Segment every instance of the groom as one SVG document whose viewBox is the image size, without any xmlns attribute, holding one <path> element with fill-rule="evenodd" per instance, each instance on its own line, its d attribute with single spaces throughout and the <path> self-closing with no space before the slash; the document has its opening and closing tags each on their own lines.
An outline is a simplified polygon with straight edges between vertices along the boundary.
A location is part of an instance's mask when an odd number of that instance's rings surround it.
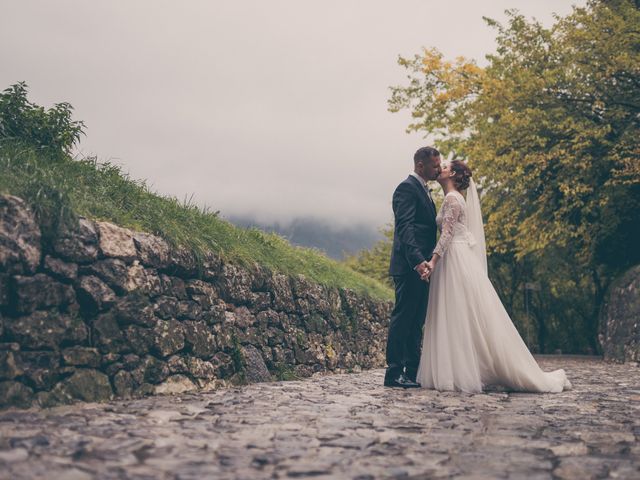
<svg viewBox="0 0 640 480">
<path fill-rule="evenodd" d="M 422 331 L 426 315 L 428 296 L 428 284 L 420 278 L 428 270 L 427 262 L 431 256 L 436 244 L 436 208 L 426 181 L 434 180 L 440 175 L 440 153 L 434 147 L 422 147 L 414 155 L 414 172 L 395 189 L 392 202 L 395 224 L 393 245 L 389 272 L 395 283 L 395 306 L 391 315 L 386 352 L 387 368 L 383 385 L 391 387 L 413 388 L 421 386 L 416 382 L 417 369 L 419 365 Z"/>
</svg>

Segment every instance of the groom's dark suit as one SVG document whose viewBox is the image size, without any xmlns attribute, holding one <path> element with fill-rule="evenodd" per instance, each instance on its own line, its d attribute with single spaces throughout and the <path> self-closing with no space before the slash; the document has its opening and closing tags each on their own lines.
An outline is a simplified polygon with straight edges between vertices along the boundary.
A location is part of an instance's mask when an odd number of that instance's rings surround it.
<svg viewBox="0 0 640 480">
<path fill-rule="evenodd" d="M 389 272 L 395 282 L 395 306 L 391 315 L 386 352 L 387 368 L 386 379 L 395 378 L 405 367 L 408 377 L 414 381 L 419 362 L 423 327 L 426 315 L 428 296 L 428 283 L 420 279 L 415 267 L 431 257 L 436 244 L 436 209 L 423 183 L 414 176 L 410 176 L 395 189 L 392 203 L 395 221 L 393 245 Z"/>
</svg>

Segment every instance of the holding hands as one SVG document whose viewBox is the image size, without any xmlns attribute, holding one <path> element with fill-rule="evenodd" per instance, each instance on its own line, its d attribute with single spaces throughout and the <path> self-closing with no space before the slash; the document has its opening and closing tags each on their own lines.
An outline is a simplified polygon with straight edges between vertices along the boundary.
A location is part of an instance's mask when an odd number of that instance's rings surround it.
<svg viewBox="0 0 640 480">
<path fill-rule="evenodd" d="M 426 260 L 416 266 L 415 269 L 422 280 L 426 280 L 428 277 L 430 273 L 429 267 L 429 263 Z"/>
<path fill-rule="evenodd" d="M 428 282 L 431 275 L 439 259 L 439 254 L 434 254 L 430 261 L 425 261 L 415 268 L 418 272 L 422 280 Z"/>
</svg>

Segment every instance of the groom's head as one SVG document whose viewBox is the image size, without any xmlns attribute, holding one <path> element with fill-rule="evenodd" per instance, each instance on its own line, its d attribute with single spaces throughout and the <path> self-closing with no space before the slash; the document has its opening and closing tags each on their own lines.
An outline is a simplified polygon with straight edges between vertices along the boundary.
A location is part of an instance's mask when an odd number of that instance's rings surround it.
<svg viewBox="0 0 640 480">
<path fill-rule="evenodd" d="M 414 157 L 414 171 L 425 180 L 436 180 L 441 171 L 440 160 L 440 152 L 436 149 L 432 147 L 422 147 L 415 152 Z"/>
</svg>

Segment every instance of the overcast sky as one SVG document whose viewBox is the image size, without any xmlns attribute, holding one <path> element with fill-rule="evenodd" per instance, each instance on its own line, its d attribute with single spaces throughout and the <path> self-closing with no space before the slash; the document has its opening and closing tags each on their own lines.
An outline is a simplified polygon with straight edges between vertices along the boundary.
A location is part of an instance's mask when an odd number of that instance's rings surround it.
<svg viewBox="0 0 640 480">
<path fill-rule="evenodd" d="M 254 215 L 266 221 L 305 216 L 328 218 L 340 225 L 352 221 L 381 226 L 391 219 L 390 198 L 394 188 L 410 172 L 413 152 L 425 143 L 420 135 L 404 133 L 410 116 L 387 112 L 388 86 L 403 83 L 404 72 L 396 63 L 398 55 L 411 56 L 423 46 L 436 47 L 449 57 L 468 56 L 485 65 L 484 56 L 495 49 L 494 31 L 486 26 L 481 16 L 504 19 L 504 10 L 512 7 L 549 25 L 554 12 L 565 16 L 579 0 L 421 0 L 327 0 L 181 1 L 141 0 L 103 1 L 71 0 L 2 0 L 0 7 L 0 89 L 22 80 L 29 84 L 31 101 L 47 106 L 66 100 L 74 106 L 76 118 L 85 121 L 87 129 L 80 152 L 118 163 L 135 178 L 147 180 L 154 190 L 182 198 L 193 195 L 196 202 L 228 215 Z"/>
</svg>

